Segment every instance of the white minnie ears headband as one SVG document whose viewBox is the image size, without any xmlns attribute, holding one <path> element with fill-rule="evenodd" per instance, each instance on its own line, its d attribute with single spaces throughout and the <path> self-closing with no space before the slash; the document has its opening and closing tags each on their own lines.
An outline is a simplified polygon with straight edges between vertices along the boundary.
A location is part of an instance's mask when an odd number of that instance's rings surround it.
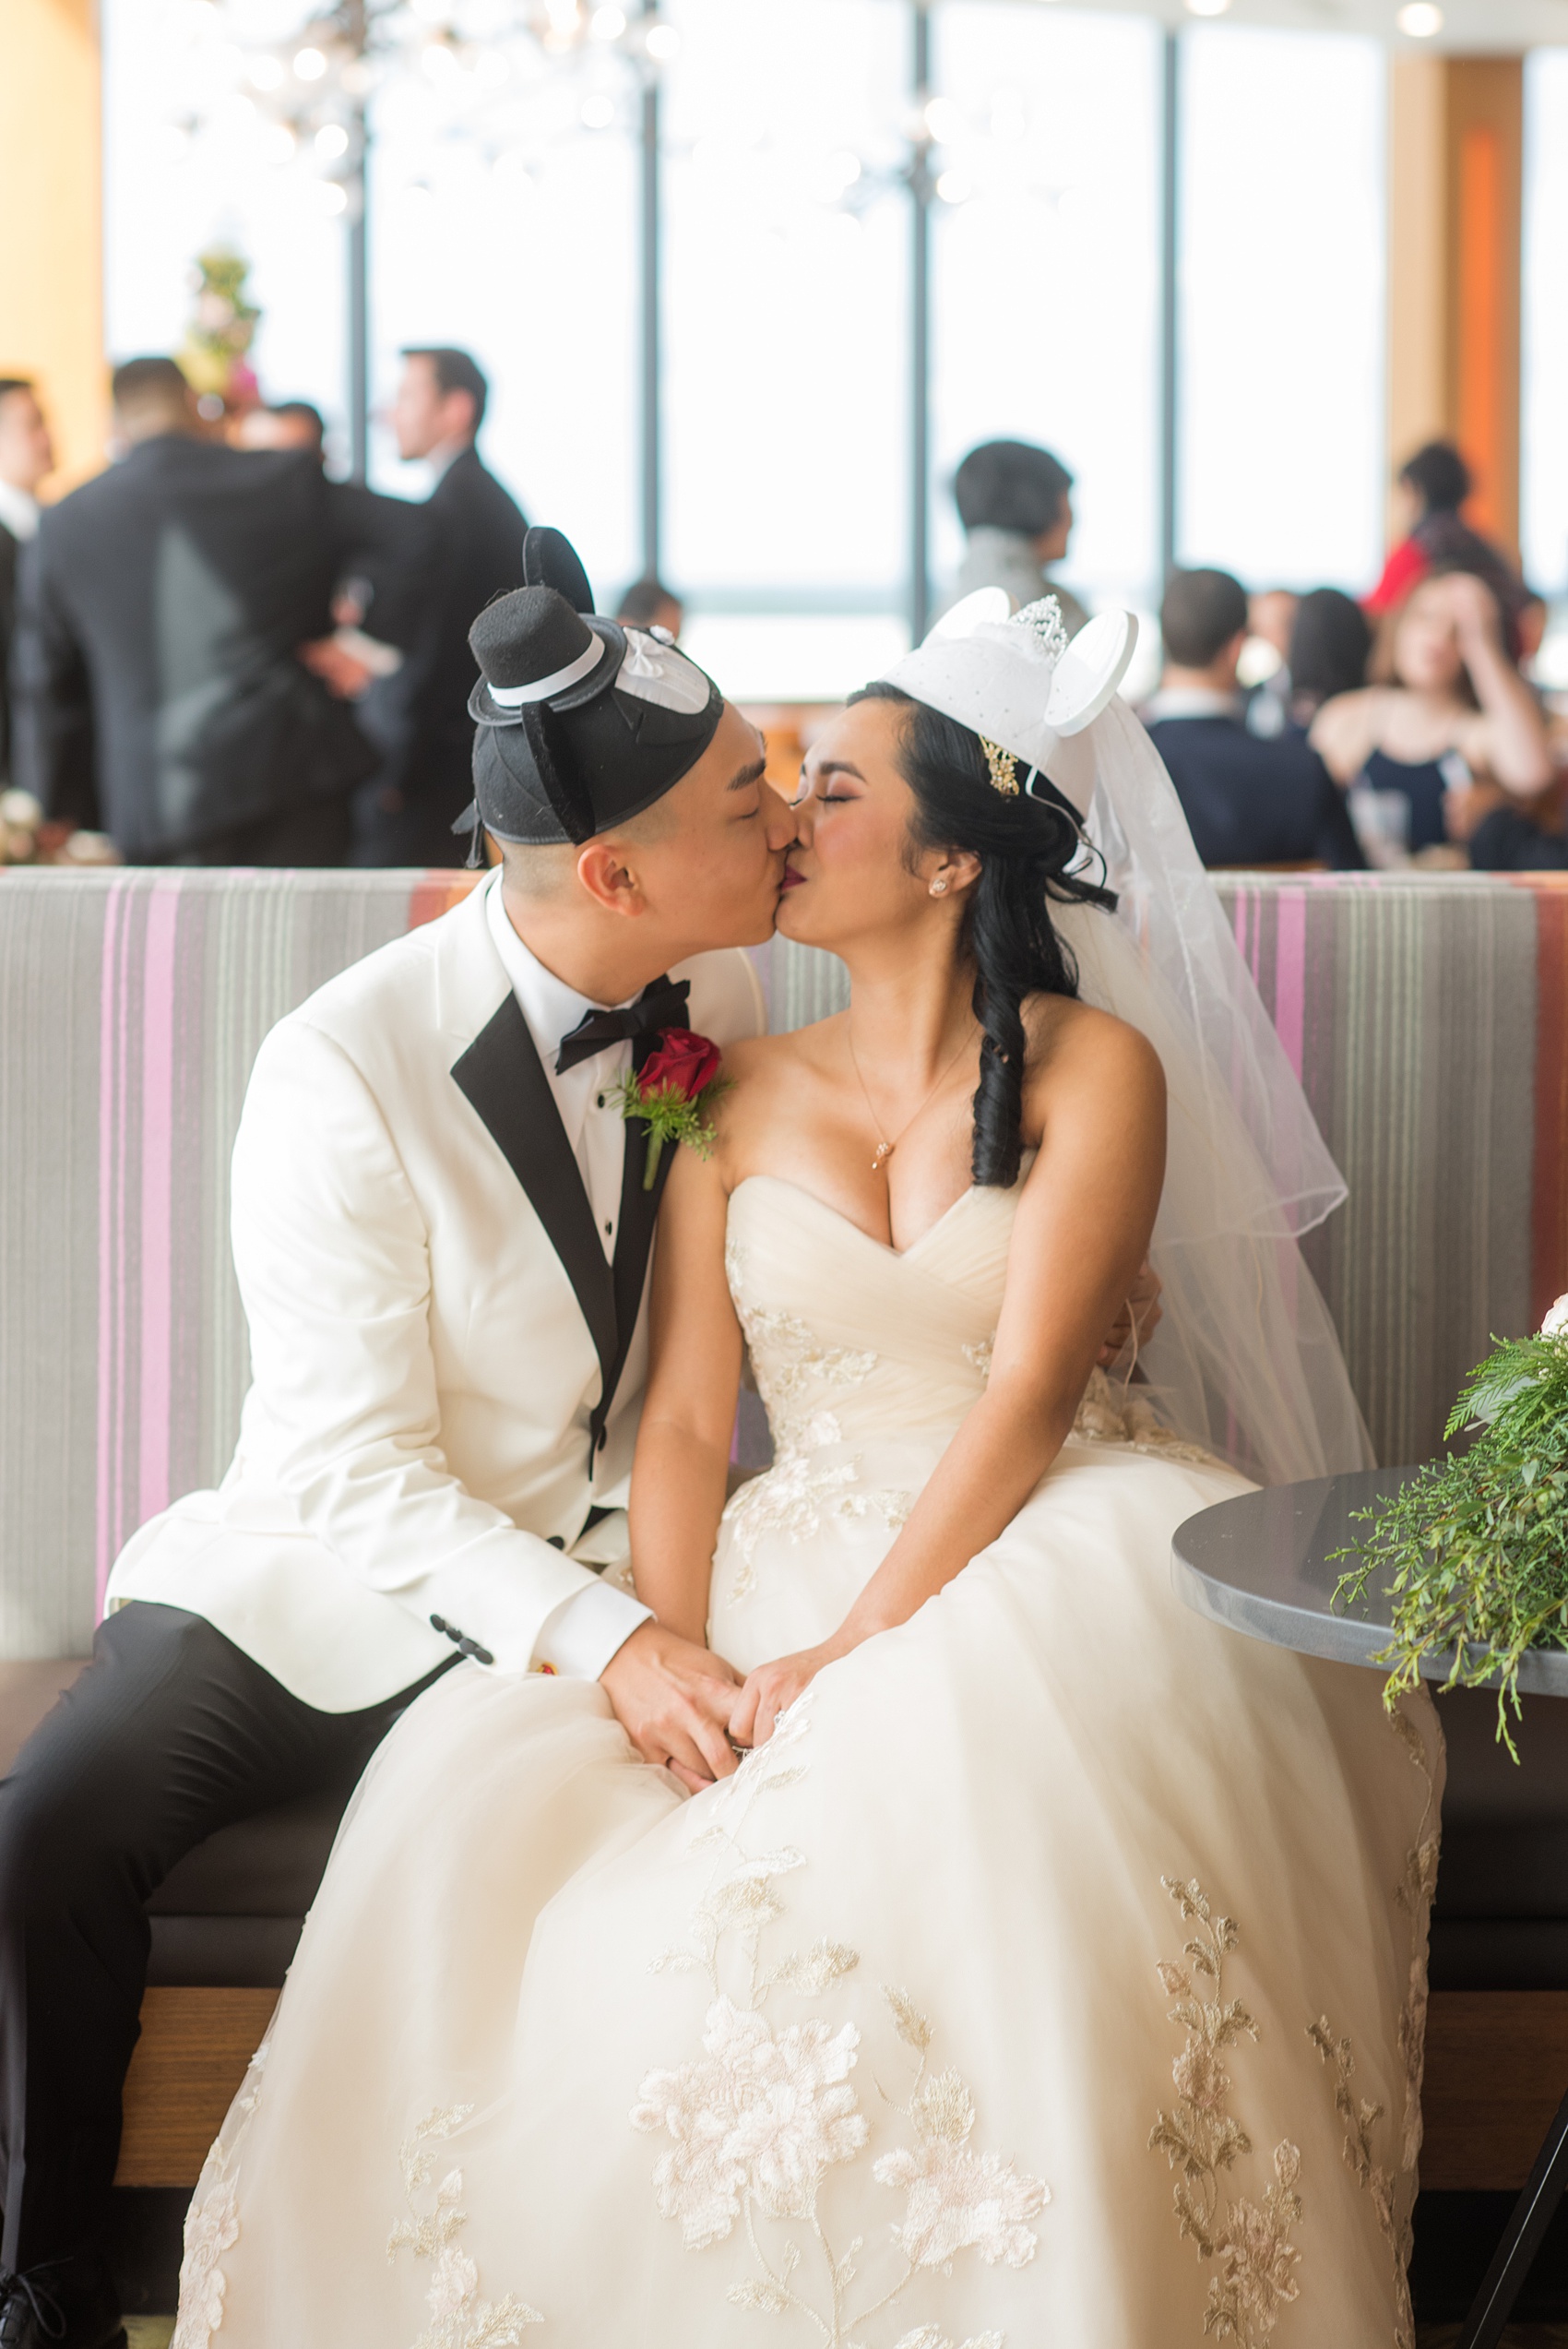
<svg viewBox="0 0 1568 2349">
<path fill-rule="evenodd" d="M 978 590 L 944 614 L 922 643 L 886 671 L 884 680 L 980 734 L 993 786 L 1009 797 L 1019 792 L 1018 765 L 1028 769 L 1022 788 L 1028 790 L 1034 772 L 1048 774 L 1063 741 L 1084 731 L 1108 706 L 1127 670 L 1136 642 L 1137 622 L 1132 614 L 1119 610 L 1098 616 L 1068 641 L 1055 597 L 1046 596 L 1014 614 L 1004 589 Z"/>
</svg>

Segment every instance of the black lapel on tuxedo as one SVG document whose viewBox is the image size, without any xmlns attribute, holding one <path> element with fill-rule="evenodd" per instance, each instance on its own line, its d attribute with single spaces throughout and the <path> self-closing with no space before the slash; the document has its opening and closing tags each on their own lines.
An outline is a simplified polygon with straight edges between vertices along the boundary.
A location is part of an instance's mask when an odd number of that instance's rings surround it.
<svg viewBox="0 0 1568 2349">
<path fill-rule="evenodd" d="M 634 1336 L 648 1266 L 659 1203 L 678 1144 L 668 1140 L 661 1152 L 652 1189 L 643 1188 L 648 1130 L 640 1121 L 629 1120 L 626 1125 L 621 1203 L 613 1263 L 613 1284 L 618 1341 L 614 1361 L 594 1418 L 595 1441 L 605 1424 Z M 634 1047 L 634 1065 L 637 1070 L 661 1042 L 659 1035 L 639 1038 Z"/>
<path fill-rule="evenodd" d="M 532 1204 L 570 1280 L 600 1357 L 603 1398 L 599 1412 L 606 1413 L 624 1350 L 618 1342 L 616 1281 L 607 1261 L 577 1162 L 570 1147 L 552 1092 L 516 996 L 510 990 L 496 1013 L 454 1066 L 451 1074 L 488 1129 Z"/>
</svg>

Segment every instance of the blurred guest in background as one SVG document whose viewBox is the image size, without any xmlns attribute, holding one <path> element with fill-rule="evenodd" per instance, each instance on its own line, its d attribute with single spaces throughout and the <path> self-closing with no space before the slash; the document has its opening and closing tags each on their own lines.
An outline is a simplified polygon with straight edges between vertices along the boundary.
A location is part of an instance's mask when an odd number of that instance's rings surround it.
<svg viewBox="0 0 1568 2349">
<path fill-rule="evenodd" d="M 1277 652 L 1282 664 L 1288 664 L 1291 633 L 1301 601 L 1293 590 L 1277 588 L 1253 593 L 1248 600 L 1248 619 L 1250 635 Z"/>
<path fill-rule="evenodd" d="M 1049 567 L 1065 556 L 1075 519 L 1071 500 L 1074 475 L 1052 454 L 1032 444 L 1000 439 L 976 447 L 961 461 L 954 479 L 954 495 L 968 544 L 951 602 L 984 587 L 1002 586 L 1020 608 L 1048 593 L 1056 596 L 1069 637 L 1076 633 L 1089 615 L 1075 596 L 1049 575 Z"/>
<path fill-rule="evenodd" d="M 1340 590 L 1321 587 L 1300 598 L 1290 638 L 1287 663 L 1290 681 L 1289 721 L 1298 730 L 1307 731 L 1323 703 L 1337 695 L 1354 691 L 1364 686 L 1372 640 L 1371 626 L 1361 606 Z"/>
<path fill-rule="evenodd" d="M 319 410 L 304 399 L 293 399 L 251 408 L 241 412 L 230 435 L 232 446 L 250 450 L 305 449 L 323 460 L 325 453 L 326 423 Z"/>
<path fill-rule="evenodd" d="M 384 502 L 331 485 L 308 452 L 242 453 L 202 435 L 192 391 L 171 358 L 131 360 L 113 374 L 113 428 L 124 459 L 46 511 L 21 564 L 14 670 L 15 780 L 36 795 L 50 817 L 107 831 L 128 862 L 328 865 L 344 861 L 350 837 L 349 793 L 374 765 L 374 755 L 344 706 L 301 663 L 296 649 L 328 631 L 330 592 Z"/>
<path fill-rule="evenodd" d="M 621 624 L 645 629 L 658 627 L 665 630 L 673 643 L 679 640 L 683 624 L 683 607 L 680 600 L 655 576 L 646 576 L 634 582 L 624 593 L 614 615 Z"/>
<path fill-rule="evenodd" d="M 1201 859 L 1210 867 L 1316 864 L 1353 869 L 1364 863 L 1342 798 L 1319 757 L 1293 733 L 1270 741 L 1248 733 L 1237 682 L 1238 662 L 1249 631 L 1248 599 L 1237 579 L 1220 570 L 1197 569 L 1172 574 L 1159 614 L 1166 659 L 1160 689 L 1141 714 L 1173 781 Z"/>
<path fill-rule="evenodd" d="M 1372 665 L 1372 684 L 1324 701 L 1309 737 L 1339 783 L 1351 791 L 1351 813 L 1372 862 L 1391 866 L 1467 837 L 1505 793 L 1526 801 L 1541 793 L 1553 781 L 1546 723 L 1538 700 L 1520 675 L 1504 644 L 1503 612 L 1490 582 L 1463 570 L 1427 576 L 1383 622 Z"/>
<path fill-rule="evenodd" d="M 11 645 L 15 628 L 18 570 L 20 550 L 36 536 L 40 516 L 37 491 L 54 467 L 54 456 L 47 423 L 30 379 L 0 376 L 0 788 L 10 780 L 10 706 L 7 682 Z"/>
<path fill-rule="evenodd" d="M 478 674 L 467 636 L 474 617 L 494 596 L 523 585 L 522 549 L 527 519 L 508 493 L 483 465 L 475 445 L 488 402 L 488 381 L 469 352 L 443 346 L 405 350 L 402 375 L 389 416 L 400 456 L 406 461 L 427 460 L 439 476 L 425 507 L 431 528 L 421 631 L 398 674 L 373 685 L 361 706 L 362 721 L 384 754 L 381 770 L 356 798 L 354 863 L 372 865 L 459 864 L 468 853 L 469 838 L 456 839 L 450 827 L 470 804 L 472 725 L 466 704 Z"/>
<path fill-rule="evenodd" d="M 1249 732 L 1266 740 L 1282 734 L 1289 721 L 1290 677 L 1289 664 L 1289 639 L 1299 600 L 1291 590 L 1276 589 L 1254 593 L 1249 599 L 1249 642 L 1244 649 L 1240 680 L 1246 687 L 1245 720 Z M 1260 665 L 1249 675 L 1246 663 L 1255 658 Z M 1272 662 L 1265 670 L 1261 664 Z"/>
<path fill-rule="evenodd" d="M 1366 610 L 1377 618 L 1396 609 L 1418 582 L 1436 570 L 1465 570 L 1487 581 L 1503 615 L 1505 642 L 1515 659 L 1523 648 L 1516 629 L 1520 615 L 1532 599 L 1510 556 L 1465 523 L 1460 511 L 1475 485 L 1468 466 L 1455 445 L 1436 440 L 1418 450 L 1402 467 L 1396 479 L 1406 534 L 1390 552 L 1376 587 L 1366 600 Z"/>
</svg>

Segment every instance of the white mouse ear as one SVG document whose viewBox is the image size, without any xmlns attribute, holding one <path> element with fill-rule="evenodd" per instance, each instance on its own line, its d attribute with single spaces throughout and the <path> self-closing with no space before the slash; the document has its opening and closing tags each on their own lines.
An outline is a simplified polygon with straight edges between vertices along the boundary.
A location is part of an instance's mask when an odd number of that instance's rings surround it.
<svg viewBox="0 0 1568 2349">
<path fill-rule="evenodd" d="M 930 629 L 925 642 L 969 637 L 981 626 L 1004 624 L 1011 617 L 1015 608 L 1013 600 L 1004 589 L 993 586 L 977 590 L 953 605 Z"/>
</svg>

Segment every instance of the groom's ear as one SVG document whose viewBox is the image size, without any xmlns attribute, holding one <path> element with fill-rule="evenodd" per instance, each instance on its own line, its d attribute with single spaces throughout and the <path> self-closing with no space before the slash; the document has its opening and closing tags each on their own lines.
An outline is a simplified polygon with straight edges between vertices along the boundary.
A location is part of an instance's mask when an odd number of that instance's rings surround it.
<svg viewBox="0 0 1568 2349">
<path fill-rule="evenodd" d="M 622 916 L 635 916 L 646 911 L 647 899 L 633 865 L 628 861 L 629 844 L 600 836 L 587 842 L 577 855 L 576 870 L 579 886 L 593 902 L 606 912 Z"/>
</svg>

